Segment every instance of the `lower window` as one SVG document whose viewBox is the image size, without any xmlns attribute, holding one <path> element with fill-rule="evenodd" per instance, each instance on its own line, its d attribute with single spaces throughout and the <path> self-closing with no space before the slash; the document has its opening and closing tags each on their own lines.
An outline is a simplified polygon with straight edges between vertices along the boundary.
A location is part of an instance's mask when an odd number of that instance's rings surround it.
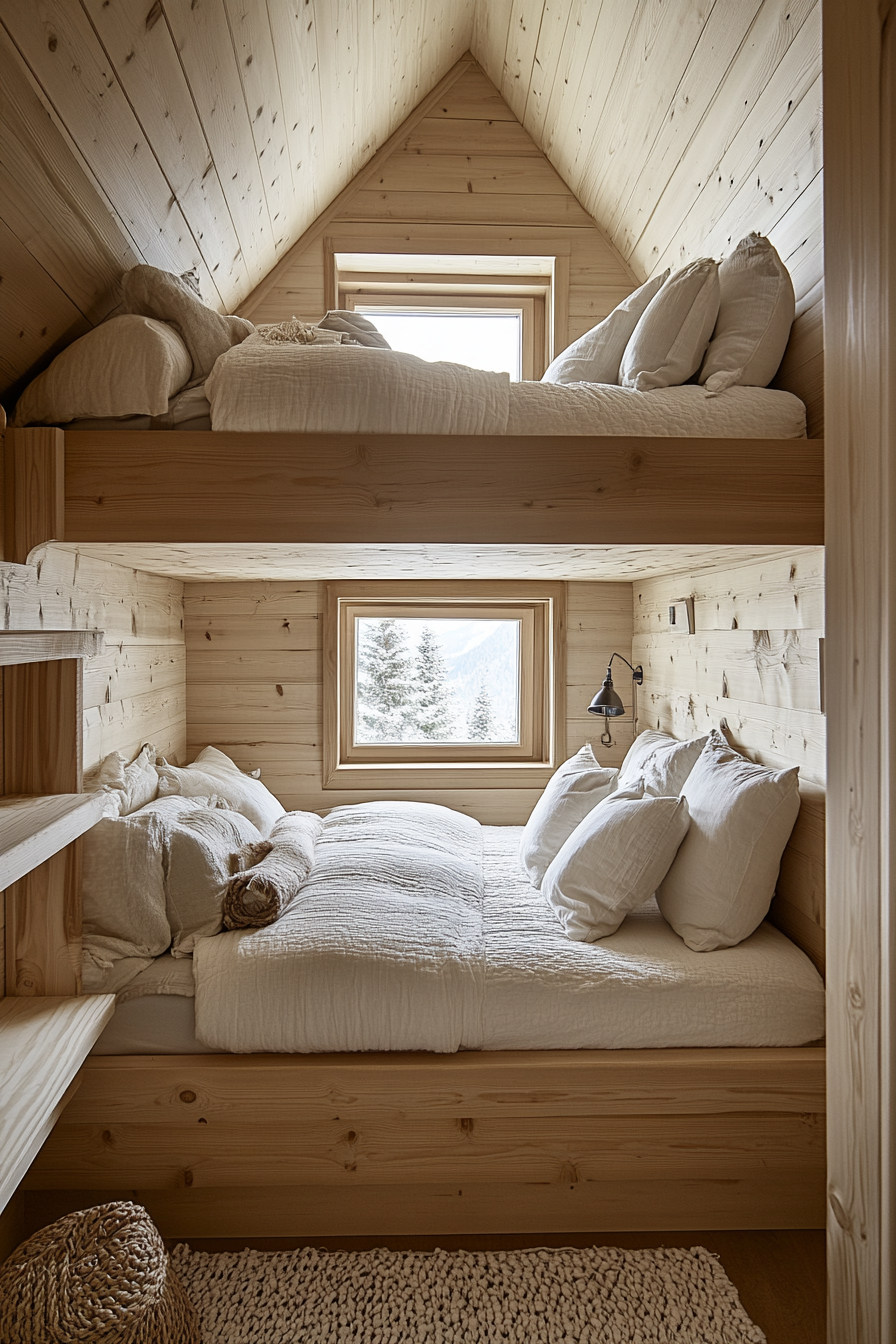
<svg viewBox="0 0 896 1344">
<path fill-rule="evenodd" d="M 404 582 L 329 583 L 324 636 L 324 786 L 345 788 L 541 787 L 564 744 L 558 741 L 564 710 L 562 669 L 565 584 Z"/>
</svg>

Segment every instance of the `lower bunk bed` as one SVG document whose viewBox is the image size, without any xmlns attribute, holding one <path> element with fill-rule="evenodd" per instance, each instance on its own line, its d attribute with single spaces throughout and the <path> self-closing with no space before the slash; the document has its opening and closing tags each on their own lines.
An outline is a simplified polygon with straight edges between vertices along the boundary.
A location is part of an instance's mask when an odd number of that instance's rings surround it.
<svg viewBox="0 0 896 1344">
<path fill-rule="evenodd" d="M 482 944 L 443 929 L 442 962 L 424 995 L 415 1000 L 406 962 L 361 970 L 344 954 L 365 944 L 364 908 L 333 937 L 305 913 L 304 941 L 316 950 L 299 977 L 281 952 L 296 931 L 287 914 L 285 932 L 227 933 L 202 941 L 191 961 L 162 957 L 121 992 L 119 1013 L 82 1072 L 81 1086 L 27 1179 L 29 1218 L 35 1224 L 115 1194 L 137 1195 L 168 1237 L 273 1237 L 823 1227 L 825 1214 L 824 1047 L 810 1042 L 823 1030 L 823 987 L 807 956 L 767 922 L 738 947 L 711 954 L 689 952 L 650 903 L 600 943 L 572 943 L 515 865 L 519 828 L 484 828 Z M 810 799 L 782 863 L 783 896 L 796 905 L 816 864 L 817 815 Z M 436 897 L 431 911 L 411 918 L 438 923 Z M 459 922 L 470 933 L 469 907 Z M 328 900 L 320 887 L 318 916 Z"/>
</svg>

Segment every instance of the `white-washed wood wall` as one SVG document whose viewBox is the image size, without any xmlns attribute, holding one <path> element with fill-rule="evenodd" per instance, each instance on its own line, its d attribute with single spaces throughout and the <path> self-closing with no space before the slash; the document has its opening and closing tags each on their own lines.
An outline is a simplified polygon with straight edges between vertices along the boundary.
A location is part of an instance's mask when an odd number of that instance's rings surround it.
<svg viewBox="0 0 896 1344">
<path fill-rule="evenodd" d="M 316 810 L 368 798 L 408 797 L 408 791 L 368 793 L 322 789 L 322 683 L 321 630 L 324 584 L 315 581 L 298 583 L 278 582 L 186 584 L 184 602 L 187 661 L 187 716 L 189 757 L 208 744 L 219 746 L 245 768 L 261 767 L 263 780 L 288 809 Z M 585 708 L 601 683 L 610 654 L 615 651 L 631 658 L 632 616 L 630 583 L 569 583 L 568 588 L 567 698 L 567 750 L 571 752 L 590 739 L 601 762 L 618 766 L 632 738 L 631 718 L 613 725 L 614 748 L 604 749 L 598 743 L 601 724 Z M 410 795 L 420 800 L 440 802 L 466 812 L 489 824 L 522 824 L 538 796 L 538 790 L 423 790 Z M 629 699 L 622 676 L 618 681 L 627 705 Z"/>
<path fill-rule="evenodd" d="M 646 0 L 616 0 L 611 4 L 556 4 L 551 0 L 491 0 L 476 7 L 472 50 L 513 111 L 640 278 L 703 255 L 721 255 L 752 229 L 768 235 L 794 275 L 798 318 L 776 384 L 800 395 L 809 407 L 810 435 L 823 434 L 823 308 L 820 0 L 693 0 L 685 4 Z"/>
<path fill-rule="evenodd" d="M 185 660 L 183 629 L 183 585 L 178 581 L 48 547 L 41 549 L 28 567 L 0 562 L 0 620 L 7 629 L 99 629 L 105 632 L 105 653 L 84 663 L 84 767 L 88 770 L 112 750 L 133 755 L 144 741 L 152 741 L 162 753 L 183 760 L 186 745 Z"/>
<path fill-rule="evenodd" d="M 560 308 L 560 349 L 607 315 L 636 285 L 633 275 L 486 77 L 474 66 L 461 77 L 358 186 L 328 224 L 305 245 L 301 241 L 282 265 L 272 286 L 265 283 L 239 309 L 254 322 L 280 321 L 295 314 L 315 321 L 326 311 L 324 237 L 341 251 L 434 252 L 561 254 L 554 300 Z"/>
</svg>

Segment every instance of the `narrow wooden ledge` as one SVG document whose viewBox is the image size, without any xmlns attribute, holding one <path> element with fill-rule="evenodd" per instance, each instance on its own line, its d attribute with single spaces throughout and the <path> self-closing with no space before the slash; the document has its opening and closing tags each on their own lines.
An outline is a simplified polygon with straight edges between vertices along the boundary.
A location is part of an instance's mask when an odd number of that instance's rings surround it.
<svg viewBox="0 0 896 1344">
<path fill-rule="evenodd" d="M 109 432 L 66 432 L 64 538 L 68 542 L 120 542 L 554 544 L 724 544 L 815 545 L 823 543 L 823 441 L 805 439 L 703 439 L 638 437 L 377 435 L 193 432 Z"/>
<path fill-rule="evenodd" d="M 0 798 L 0 891 L 18 881 L 92 827 L 102 816 L 105 798 L 103 793 L 89 793 L 27 797 Z"/>
<path fill-rule="evenodd" d="M 77 1085 L 77 1071 L 114 1012 L 114 995 L 100 995 L 77 998 L 0 998 L 0 1212 L 6 1206 L 50 1132 Z"/>
<path fill-rule="evenodd" d="M 104 635 L 102 631 L 88 630 L 0 630 L 0 666 L 9 666 L 27 663 L 72 659 L 82 659 L 102 654 L 104 647 Z"/>
</svg>

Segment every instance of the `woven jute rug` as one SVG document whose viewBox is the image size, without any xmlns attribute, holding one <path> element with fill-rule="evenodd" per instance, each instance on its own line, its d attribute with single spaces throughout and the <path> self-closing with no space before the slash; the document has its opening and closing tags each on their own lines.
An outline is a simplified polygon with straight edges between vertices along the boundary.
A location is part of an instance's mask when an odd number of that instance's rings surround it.
<svg viewBox="0 0 896 1344">
<path fill-rule="evenodd" d="M 703 1248 L 632 1250 L 606 1248 L 473 1252 L 325 1251 L 206 1253 L 178 1246 L 171 1260 L 202 1320 L 203 1340 L 211 1344 L 462 1344 L 720 1344 L 765 1344 L 765 1335 L 744 1312 L 735 1289 L 716 1258 Z"/>
</svg>

